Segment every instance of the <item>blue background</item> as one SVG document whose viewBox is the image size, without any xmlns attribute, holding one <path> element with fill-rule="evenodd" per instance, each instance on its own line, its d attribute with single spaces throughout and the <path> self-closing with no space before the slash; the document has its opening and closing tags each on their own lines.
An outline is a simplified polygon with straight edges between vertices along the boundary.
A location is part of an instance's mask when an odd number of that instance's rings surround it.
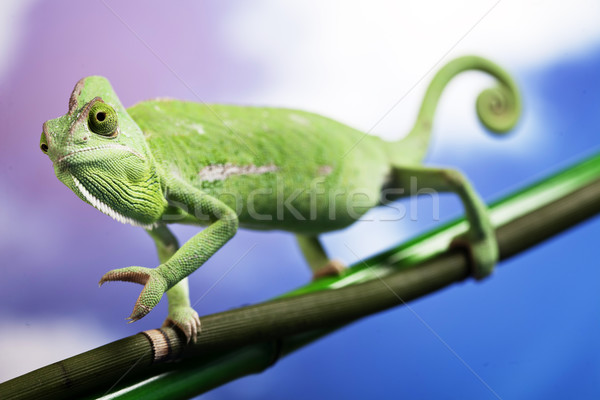
<svg viewBox="0 0 600 400">
<path fill-rule="evenodd" d="M 25 32 L 9 72 L 0 78 L 0 115 L 2 138 L 0 149 L 0 318 L 0 348 L 18 351 L 21 358 L 0 360 L 3 365 L 41 365 L 161 324 L 167 311 L 165 301 L 139 323 L 127 325 L 124 321 L 140 290 L 137 286 L 117 283 L 97 289 L 98 278 L 109 269 L 131 265 L 153 266 L 157 262 L 152 242 L 140 229 L 118 224 L 78 199 L 55 178 L 50 161 L 37 149 L 43 121 L 65 114 L 70 91 L 79 78 L 93 73 L 108 76 L 125 106 L 147 98 L 162 96 L 197 100 L 172 72 L 176 72 L 206 102 L 234 102 L 240 97 L 251 103 L 253 96 L 269 78 L 260 64 L 237 56 L 217 39 L 219 29 L 232 29 L 218 25 L 229 6 L 213 3 L 162 10 L 153 2 L 152 6 L 114 5 L 119 14 L 166 64 L 162 63 L 101 2 L 37 2 L 26 17 Z M 501 265 L 491 280 L 458 284 L 409 304 L 412 310 L 401 307 L 366 318 L 286 358 L 262 374 L 239 380 L 206 394 L 205 399 L 254 398 L 495 398 L 518 399 L 598 398 L 600 394 L 600 308 L 598 246 L 600 222 L 597 217 Z M 600 143 L 600 46 L 565 55 L 542 66 L 510 68 L 524 92 L 525 116 L 515 133 L 501 141 L 476 132 L 461 146 L 453 145 L 454 128 L 436 124 L 429 163 L 460 167 L 487 201 L 598 150 Z M 292 236 L 284 233 L 242 231 L 190 279 L 192 301 L 202 297 L 197 307 L 201 315 L 262 301 L 306 283 L 311 278 Z M 439 223 L 422 218 L 383 227 L 364 223 L 324 238 L 330 253 L 355 262 L 344 250 L 345 242 L 365 257 Z M 67 345 L 37 361 L 34 347 L 48 337 L 50 325 Z M 443 196 L 440 213 L 443 221 L 460 214 L 460 204 L 452 196 Z M 176 227 L 181 243 L 198 231 L 194 227 Z M 253 246 L 257 245 L 214 288 L 213 284 Z M 16 326 L 28 340 L 10 334 Z"/>
</svg>

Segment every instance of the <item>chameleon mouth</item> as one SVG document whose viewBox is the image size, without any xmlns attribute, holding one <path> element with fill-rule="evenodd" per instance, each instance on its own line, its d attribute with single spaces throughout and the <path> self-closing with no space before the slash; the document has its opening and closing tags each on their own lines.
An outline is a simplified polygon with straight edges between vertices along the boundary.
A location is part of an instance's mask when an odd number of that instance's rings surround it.
<svg viewBox="0 0 600 400">
<path fill-rule="evenodd" d="M 126 146 L 115 144 L 107 144 L 103 145 L 96 146 L 88 147 L 76 150 L 72 152 L 57 158 L 56 163 L 60 163 L 64 161 L 77 154 L 85 152 L 100 150 L 108 149 L 123 150 L 128 152 L 143 160 L 145 160 L 144 156 L 136 151 Z"/>
<path fill-rule="evenodd" d="M 89 203 L 94 207 L 103 213 L 120 222 L 125 224 L 129 224 L 137 227 L 141 227 L 145 229 L 152 229 L 158 225 L 156 223 L 152 224 L 144 224 L 124 215 L 113 209 L 105 203 L 97 198 L 86 189 L 83 185 L 75 176 L 71 174 L 71 177 L 76 187 L 79 192 L 85 199 Z"/>
</svg>

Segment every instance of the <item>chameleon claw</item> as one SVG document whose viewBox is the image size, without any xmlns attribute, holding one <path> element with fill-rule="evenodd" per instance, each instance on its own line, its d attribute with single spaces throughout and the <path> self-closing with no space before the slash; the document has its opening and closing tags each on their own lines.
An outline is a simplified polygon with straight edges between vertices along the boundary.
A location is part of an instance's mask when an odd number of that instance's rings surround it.
<svg viewBox="0 0 600 400">
<path fill-rule="evenodd" d="M 131 315 L 127 318 L 129 324 L 136 321 L 142 318 L 149 313 L 154 306 L 150 307 L 148 307 L 142 304 L 140 304 L 139 298 L 135 305 Z"/>
<path fill-rule="evenodd" d="M 111 281 L 121 281 L 137 283 L 144 286 L 136 302 L 133 310 L 130 316 L 128 317 L 129 323 L 134 322 L 142 318 L 152 310 L 160 300 L 163 294 L 167 289 L 167 282 L 159 275 L 155 269 L 140 267 L 129 267 L 110 271 L 103 276 L 99 283 L 100 286 L 106 282 Z"/>
<path fill-rule="evenodd" d="M 170 312 L 163 324 L 162 327 L 169 327 L 174 326 L 184 333 L 187 343 L 191 341 L 195 343 L 197 339 L 197 335 L 201 330 L 201 322 L 197 313 L 194 309 L 188 306 L 180 307 Z"/>
</svg>

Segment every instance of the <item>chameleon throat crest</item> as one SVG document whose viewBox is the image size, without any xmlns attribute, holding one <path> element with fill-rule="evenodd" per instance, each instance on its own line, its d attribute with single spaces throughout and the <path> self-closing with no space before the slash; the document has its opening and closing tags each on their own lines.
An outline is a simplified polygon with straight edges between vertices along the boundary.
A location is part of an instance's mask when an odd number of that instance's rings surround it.
<svg viewBox="0 0 600 400">
<path fill-rule="evenodd" d="M 158 224 L 144 224 L 139 222 L 116 211 L 102 201 L 98 199 L 87 190 L 75 176 L 71 175 L 71 177 L 76 186 L 79 191 L 88 202 L 97 209 L 114 219 L 122 223 L 144 228 L 145 229 L 153 229 Z"/>
</svg>

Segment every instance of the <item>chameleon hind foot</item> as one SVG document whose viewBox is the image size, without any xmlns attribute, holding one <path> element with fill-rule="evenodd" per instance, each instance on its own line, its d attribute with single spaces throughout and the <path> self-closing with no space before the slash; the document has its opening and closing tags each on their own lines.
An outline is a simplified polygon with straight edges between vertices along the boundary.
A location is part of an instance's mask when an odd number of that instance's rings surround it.
<svg viewBox="0 0 600 400">
<path fill-rule="evenodd" d="M 133 322 L 140 319 L 150 312 L 158 303 L 168 286 L 166 280 L 160 275 L 156 269 L 135 266 L 125 268 L 117 269 L 110 271 L 103 276 L 99 282 L 99 286 L 109 281 L 121 281 L 137 283 L 144 286 L 136 302 L 133 310 L 131 314 L 127 319 Z"/>
<path fill-rule="evenodd" d="M 450 245 L 451 248 L 460 248 L 467 251 L 471 272 L 475 279 L 480 280 L 490 275 L 493 271 L 495 265 L 499 258 L 499 252 L 497 243 L 493 235 L 477 240 L 473 240 L 468 237 L 471 235 L 466 235 L 457 237 L 453 239 Z"/>
<path fill-rule="evenodd" d="M 188 306 L 183 306 L 171 311 L 161 327 L 170 327 L 175 326 L 185 334 L 187 344 L 191 341 L 195 343 L 197 339 L 197 335 L 201 330 L 201 322 L 197 312 L 192 308 Z"/>
<path fill-rule="evenodd" d="M 321 278 L 326 277 L 335 277 L 339 276 L 343 273 L 346 268 L 344 264 L 337 260 L 330 260 L 326 265 L 314 271 L 313 274 L 312 281 L 315 281 Z"/>
<path fill-rule="evenodd" d="M 337 260 L 330 260 L 318 238 L 314 236 L 298 235 L 296 237 L 300 248 L 313 273 L 312 282 L 324 277 L 332 277 L 340 276 L 345 269 L 345 265 L 341 262 Z"/>
</svg>

